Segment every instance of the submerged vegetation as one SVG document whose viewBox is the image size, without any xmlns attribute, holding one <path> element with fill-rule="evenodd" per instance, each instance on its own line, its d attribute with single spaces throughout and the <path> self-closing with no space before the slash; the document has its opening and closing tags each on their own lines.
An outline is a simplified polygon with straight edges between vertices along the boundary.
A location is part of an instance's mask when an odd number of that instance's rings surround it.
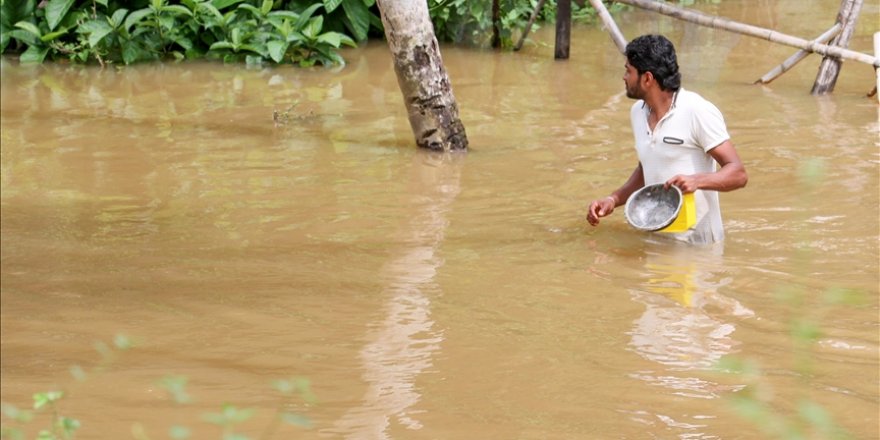
<svg viewBox="0 0 880 440">
<path fill-rule="evenodd" d="M 343 64 L 339 51 L 344 46 L 355 46 L 371 37 L 382 37 L 383 31 L 376 0 L 134 0 L 0 0 L 0 53 L 17 55 L 21 61 L 38 63 L 46 61 L 109 64 L 130 64 L 144 61 L 198 59 L 217 59 L 229 62 L 292 64 L 302 66 Z M 522 32 L 538 0 L 499 0 L 498 20 L 493 19 L 493 0 L 428 0 L 429 11 L 438 37 L 441 41 L 479 46 L 487 45 L 496 31 L 502 47 L 511 49 L 515 35 Z M 596 13 L 589 4 L 578 6 L 575 2 L 573 16 L 574 21 L 592 21 Z M 538 20 L 551 20 L 555 17 L 556 0 L 545 1 Z"/>
<path fill-rule="evenodd" d="M 0 428 L 0 438 L 14 440 L 30 438 L 27 434 L 36 430 L 36 440 L 66 440 L 75 439 L 83 426 L 89 423 L 65 415 L 65 407 L 72 405 L 70 387 L 32 394 L 33 402 L 30 409 L 2 402 L 2 424 Z M 312 405 L 317 401 L 306 378 L 293 378 L 273 381 L 272 386 L 278 394 L 275 413 L 268 423 L 259 430 L 261 439 L 270 438 L 280 430 L 282 424 L 305 428 L 311 427 L 311 420 L 306 416 L 290 408 Z M 225 440 L 249 440 L 253 438 L 238 431 L 257 414 L 257 410 L 224 403 L 218 412 L 209 412 L 202 415 L 201 421 L 220 430 L 221 438 Z M 76 365 L 69 368 L 75 383 L 94 382 L 103 373 L 112 366 L 120 354 L 135 346 L 131 339 L 119 333 L 111 343 L 100 341 L 94 345 L 101 358 L 96 366 L 88 370 Z M 165 391 L 174 405 L 188 405 L 194 402 L 187 389 L 188 378 L 184 376 L 168 375 L 157 380 L 156 385 Z M 167 436 L 156 437 L 178 440 L 195 438 L 191 424 L 175 424 L 167 427 Z M 138 440 L 151 440 L 146 426 L 136 421 L 131 428 L 132 437 Z"/>
</svg>

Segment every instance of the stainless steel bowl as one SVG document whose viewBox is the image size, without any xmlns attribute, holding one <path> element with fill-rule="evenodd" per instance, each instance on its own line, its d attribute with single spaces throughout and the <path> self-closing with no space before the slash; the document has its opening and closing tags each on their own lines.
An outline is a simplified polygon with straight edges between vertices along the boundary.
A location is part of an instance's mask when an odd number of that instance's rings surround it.
<svg viewBox="0 0 880 440">
<path fill-rule="evenodd" d="M 676 218 L 680 211 L 683 197 L 680 189 L 673 185 L 665 189 L 663 184 L 656 184 L 643 187 L 632 194 L 626 203 L 624 212 L 627 222 L 636 229 L 647 231 L 658 231 L 670 225 Z"/>
</svg>

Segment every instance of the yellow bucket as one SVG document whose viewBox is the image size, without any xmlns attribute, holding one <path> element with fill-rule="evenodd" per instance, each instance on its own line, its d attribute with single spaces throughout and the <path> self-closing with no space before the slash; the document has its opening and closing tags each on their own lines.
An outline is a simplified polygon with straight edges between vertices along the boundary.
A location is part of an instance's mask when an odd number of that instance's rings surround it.
<svg viewBox="0 0 880 440">
<path fill-rule="evenodd" d="M 681 207 L 675 220 L 668 226 L 660 230 L 659 232 L 673 233 L 684 232 L 696 224 L 696 210 L 694 198 L 694 193 L 686 193 L 688 194 L 683 194 Z"/>
</svg>

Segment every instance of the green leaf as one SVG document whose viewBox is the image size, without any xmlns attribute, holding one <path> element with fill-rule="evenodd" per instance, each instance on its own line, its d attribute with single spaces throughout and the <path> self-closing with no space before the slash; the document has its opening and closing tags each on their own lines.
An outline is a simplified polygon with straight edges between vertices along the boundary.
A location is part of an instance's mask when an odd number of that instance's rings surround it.
<svg viewBox="0 0 880 440">
<path fill-rule="evenodd" d="M 232 29 L 231 33 L 231 37 L 232 43 L 235 46 L 239 46 L 241 43 L 241 29 L 237 27 Z"/>
<path fill-rule="evenodd" d="M 60 391 L 51 391 L 47 392 L 41 393 L 36 393 L 33 395 L 34 405 L 34 409 L 41 409 L 48 405 L 52 404 L 62 398 L 64 394 Z"/>
<path fill-rule="evenodd" d="M 303 36 L 300 32 L 294 31 L 287 36 L 287 37 L 286 41 L 289 43 L 302 42 L 306 40 L 305 36 Z"/>
<path fill-rule="evenodd" d="M 281 413 L 281 420 L 289 424 L 305 428 L 311 428 L 311 421 L 308 417 L 298 414 L 287 412 Z"/>
<path fill-rule="evenodd" d="M 181 16 L 179 15 L 193 16 L 192 11 L 184 6 L 180 5 L 169 5 L 162 8 L 163 12 L 167 11 L 173 13 L 174 15 Z"/>
<path fill-rule="evenodd" d="M 299 20 L 300 15 L 294 12 L 290 11 L 273 11 L 268 14 L 269 17 L 276 17 L 287 18 L 293 21 Z"/>
<path fill-rule="evenodd" d="M 175 425 L 170 428 L 169 432 L 169 436 L 174 440 L 182 440 L 189 439 L 191 435 L 190 429 L 184 426 L 179 425 Z"/>
<path fill-rule="evenodd" d="M 257 54 L 261 56 L 268 56 L 267 51 L 260 47 L 249 44 L 243 44 L 239 46 L 239 50 L 244 51 L 248 51 Z"/>
<path fill-rule="evenodd" d="M 339 48 L 341 41 L 341 34 L 334 32 L 326 32 L 317 37 L 317 41 L 325 43 L 330 45 L 336 48 Z"/>
<path fill-rule="evenodd" d="M 259 9 L 252 5 L 248 4 L 242 4 L 238 6 L 238 9 L 244 9 L 252 13 L 255 17 L 259 17 L 261 16 L 261 12 Z"/>
<path fill-rule="evenodd" d="M 343 3 L 343 0 L 324 0 L 323 3 L 324 3 L 324 7 L 327 13 L 329 13 L 336 9 L 339 5 Z"/>
<path fill-rule="evenodd" d="M 108 0 L 96 0 L 94 1 L 98 4 L 100 4 L 105 7 L 108 7 Z"/>
<path fill-rule="evenodd" d="M 15 39 L 30 46 L 40 46 L 40 38 L 35 36 L 31 32 L 20 29 L 16 29 L 11 31 L 7 32 L 7 35 L 13 39 Z"/>
<path fill-rule="evenodd" d="M 212 0 L 212 5 L 219 10 L 221 10 L 228 7 L 242 2 L 246 0 Z"/>
<path fill-rule="evenodd" d="M 144 8 L 131 12 L 126 18 L 124 24 L 124 28 L 126 32 L 130 32 L 132 26 L 138 23 L 146 17 L 153 13 L 149 8 Z"/>
<path fill-rule="evenodd" d="M 74 0 L 49 0 L 49 1 L 45 8 L 46 17 L 50 31 L 54 30 L 67 13 L 74 2 Z"/>
<path fill-rule="evenodd" d="M 38 38 L 42 37 L 42 34 L 38 27 L 34 24 L 26 21 L 20 21 L 15 24 L 15 27 L 22 29 L 30 33 Z"/>
<path fill-rule="evenodd" d="M 310 39 L 315 39 L 320 33 L 323 26 L 323 16 L 318 16 L 311 19 L 306 27 L 302 29 L 303 35 Z"/>
<path fill-rule="evenodd" d="M 128 65 L 136 61 L 140 58 L 141 51 L 137 44 L 127 39 L 122 45 L 122 56 L 124 64 Z"/>
<path fill-rule="evenodd" d="M 318 8 L 322 7 L 322 3 L 315 3 L 301 13 L 294 27 L 297 31 L 298 30 L 302 29 L 308 22 L 312 15 Z"/>
<path fill-rule="evenodd" d="M 818 326 L 814 323 L 805 319 L 798 319 L 793 322 L 791 332 L 796 341 L 803 343 L 813 343 L 821 337 L 822 333 Z"/>
<path fill-rule="evenodd" d="M 110 23 L 113 28 L 116 28 L 123 24 L 123 21 L 129 10 L 122 8 L 115 11 L 110 19 Z"/>
<path fill-rule="evenodd" d="M 89 35 L 88 39 L 89 45 L 92 48 L 96 47 L 106 36 L 113 32 L 113 29 L 107 22 L 98 20 L 94 20 L 87 22 L 89 25 Z"/>
<path fill-rule="evenodd" d="M 346 24 L 351 30 L 353 35 L 357 41 L 364 41 L 367 37 L 370 25 L 370 19 L 371 13 L 365 4 L 360 1 L 347 1 L 342 4 L 343 9 L 348 20 Z"/>
<path fill-rule="evenodd" d="M 54 40 L 63 35 L 67 33 L 69 31 L 66 29 L 62 28 L 61 30 L 43 35 L 43 36 L 39 38 L 44 42 L 48 42 Z"/>
<path fill-rule="evenodd" d="M 231 43 L 227 41 L 220 41 L 212 44 L 209 48 L 209 50 L 213 51 L 214 50 L 234 50 L 235 46 Z"/>
<path fill-rule="evenodd" d="M 27 50 L 20 55 L 19 59 L 21 63 L 42 63 L 49 51 L 48 47 L 29 46 Z"/>
<path fill-rule="evenodd" d="M 212 15 L 220 22 L 223 22 L 223 16 L 221 12 L 214 5 L 210 3 L 198 3 L 197 8 L 206 10 Z"/>
<path fill-rule="evenodd" d="M 261 9 L 261 13 L 264 17 L 265 16 L 270 12 L 271 12 L 273 5 L 273 0 L 263 0 L 262 6 Z"/>
<path fill-rule="evenodd" d="M 241 409 L 229 404 L 224 404 L 220 413 L 209 413 L 204 415 L 203 418 L 206 422 L 222 426 L 228 426 L 246 421 L 254 414 L 254 410 L 249 408 Z"/>
<path fill-rule="evenodd" d="M 4 32 L 0 34 L 0 54 L 4 53 L 8 45 L 11 40 L 11 38 L 8 33 Z"/>
<path fill-rule="evenodd" d="M 357 44 L 353 39 L 346 35 L 342 34 L 340 34 L 342 44 L 352 47 L 357 47 Z"/>
<path fill-rule="evenodd" d="M 0 32 L 11 29 L 17 22 L 30 18 L 34 13 L 36 6 L 36 1 L 34 0 L 19 1 L 9 0 L 0 1 Z"/>
<path fill-rule="evenodd" d="M 267 47 L 270 58 L 277 63 L 281 63 L 288 48 L 289 43 L 276 40 L 267 42 Z"/>
<path fill-rule="evenodd" d="M 60 417 L 59 424 L 66 435 L 66 438 L 70 438 L 76 430 L 81 427 L 81 423 L 77 419 L 73 419 L 68 417 Z"/>
<path fill-rule="evenodd" d="M 20 423 L 27 423 L 31 421 L 33 417 L 33 415 L 30 411 L 22 410 L 10 404 L 2 403 L 2 414 L 6 417 Z"/>
</svg>

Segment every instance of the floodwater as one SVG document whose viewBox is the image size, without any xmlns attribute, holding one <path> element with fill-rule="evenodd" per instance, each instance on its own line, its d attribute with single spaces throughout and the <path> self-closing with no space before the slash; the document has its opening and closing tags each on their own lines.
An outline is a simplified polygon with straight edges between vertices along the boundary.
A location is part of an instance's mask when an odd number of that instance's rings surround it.
<svg viewBox="0 0 880 440">
<path fill-rule="evenodd" d="M 723 249 L 680 246 L 627 226 L 621 209 L 595 229 L 584 221 L 588 201 L 608 194 L 628 177 L 635 163 L 622 79 L 623 59 L 599 27 L 575 26 L 570 60 L 553 62 L 553 30 L 545 28 L 519 53 L 498 53 L 446 46 L 442 50 L 472 147 L 466 155 L 439 156 L 416 151 L 386 47 L 379 41 L 343 53 L 349 64 L 342 69 L 254 68 L 196 63 L 136 66 L 117 70 L 52 65 L 22 66 L 6 58 L 2 67 L 2 401 L 26 409 L 34 392 L 65 389 L 59 412 L 82 421 L 78 439 L 168 438 L 170 426 L 188 426 L 194 439 L 220 438 L 222 430 L 202 419 L 227 404 L 255 410 L 251 418 L 230 428 L 249 437 L 340 439 L 747 439 L 772 437 L 734 411 L 737 397 L 753 396 L 766 404 L 757 414 L 801 426 L 800 411 L 817 422 L 816 404 L 856 439 L 878 438 L 878 276 L 880 229 L 878 105 L 864 96 L 875 82 L 871 67 L 847 61 L 832 96 L 809 96 L 819 61 L 814 55 L 767 87 L 750 84 L 795 50 L 632 10 L 620 17 L 625 36 L 661 31 L 677 43 L 686 88 L 702 93 L 721 109 L 751 178 L 747 189 L 721 195 L 727 236 Z M 834 21 L 838 1 L 725 2 L 701 7 L 728 17 L 802 36 L 816 36 Z M 307 377 L 316 400 L 283 399 L 271 381 Z M 851 48 L 868 52 L 879 6 L 868 1 Z M 93 345 L 127 334 L 137 347 L 105 359 Z M 170 376 L 186 377 L 189 403 L 178 404 L 160 383 Z M 721 358 L 754 363 L 759 373 L 723 374 L 714 367 Z M 310 426 L 271 425 L 277 410 L 301 414 Z M 23 426 L 30 439 L 50 422 L 43 416 Z M 819 329 L 815 345 L 801 343 L 812 327 Z"/>
</svg>

